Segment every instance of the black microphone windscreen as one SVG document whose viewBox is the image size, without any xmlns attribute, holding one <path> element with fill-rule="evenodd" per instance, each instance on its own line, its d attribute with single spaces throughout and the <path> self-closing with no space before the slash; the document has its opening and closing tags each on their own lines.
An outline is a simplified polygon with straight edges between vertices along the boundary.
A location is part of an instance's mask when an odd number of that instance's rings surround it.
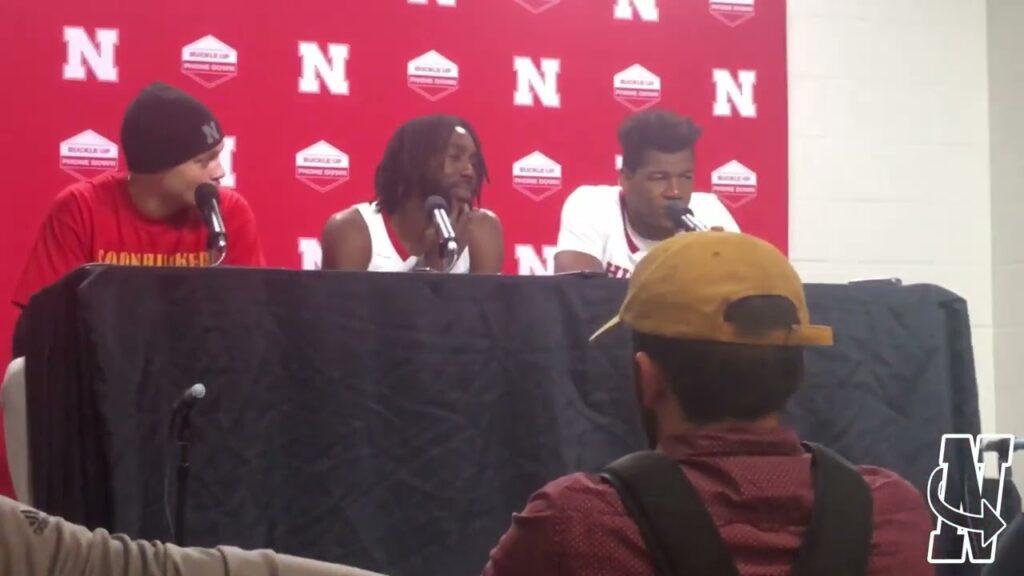
<svg viewBox="0 0 1024 576">
<path fill-rule="evenodd" d="M 199 185 L 195 190 L 195 197 L 196 205 L 202 208 L 210 206 L 215 201 L 219 202 L 219 190 L 217 186 L 208 182 Z"/>
<path fill-rule="evenodd" d="M 676 225 L 681 225 L 682 217 L 685 216 L 692 216 L 692 212 L 689 208 L 686 203 L 680 200 L 667 200 L 664 209 L 665 213 L 672 222 Z"/>
<path fill-rule="evenodd" d="M 425 200 L 425 207 L 428 213 L 432 213 L 436 210 L 439 209 L 446 212 L 448 211 L 448 204 L 445 199 L 437 195 L 432 195 Z"/>
</svg>

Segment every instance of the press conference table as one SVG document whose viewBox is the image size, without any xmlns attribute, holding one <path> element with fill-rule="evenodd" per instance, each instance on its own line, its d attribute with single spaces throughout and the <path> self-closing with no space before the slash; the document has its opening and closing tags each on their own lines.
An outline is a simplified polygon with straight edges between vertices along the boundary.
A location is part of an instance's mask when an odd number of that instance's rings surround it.
<svg viewBox="0 0 1024 576">
<path fill-rule="evenodd" d="M 267 547 L 392 574 L 478 575 L 489 551 L 533 490 L 567 471 L 596 470 L 619 456 L 644 447 L 633 391 L 628 333 L 622 328 L 591 344 L 587 337 L 616 311 L 626 289 L 625 281 L 586 276 L 500 277 L 230 269 L 159 269 L 89 266 L 35 296 L 24 317 L 33 489 L 39 507 L 72 520 L 150 539 L 170 538 L 163 497 L 165 473 L 175 453 L 166 434 L 172 402 L 192 383 L 204 382 L 209 392 L 193 409 L 194 438 L 188 512 L 189 544 Z M 944 432 L 978 434 L 980 425 L 966 302 L 936 286 L 880 284 L 806 286 L 813 321 L 834 326 L 836 347 L 808 351 L 808 377 L 786 416 L 805 439 L 828 444 L 852 461 L 890 467 L 924 490 Z"/>
</svg>

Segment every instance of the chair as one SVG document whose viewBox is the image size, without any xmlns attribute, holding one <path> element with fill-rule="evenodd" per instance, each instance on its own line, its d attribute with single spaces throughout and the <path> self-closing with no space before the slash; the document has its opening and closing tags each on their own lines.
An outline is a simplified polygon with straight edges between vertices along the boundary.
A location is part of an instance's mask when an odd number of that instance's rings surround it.
<svg viewBox="0 0 1024 576">
<path fill-rule="evenodd" d="M 1024 573 L 1024 516 L 1018 516 L 998 537 L 994 562 L 988 565 L 983 572 L 983 576 L 1018 576 Z"/>
<path fill-rule="evenodd" d="M 29 460 L 25 368 L 24 357 L 14 359 L 9 365 L 0 388 L 0 402 L 2 406 L 4 418 L 4 433 L 6 444 L 8 463 L 14 486 L 16 498 L 23 503 L 31 505 L 32 501 Z"/>
</svg>

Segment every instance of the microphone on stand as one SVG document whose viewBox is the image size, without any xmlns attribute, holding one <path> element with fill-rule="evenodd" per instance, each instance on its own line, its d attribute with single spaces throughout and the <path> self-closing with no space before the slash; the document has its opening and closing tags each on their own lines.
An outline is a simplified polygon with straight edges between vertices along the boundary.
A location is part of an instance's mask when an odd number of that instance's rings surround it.
<svg viewBox="0 0 1024 576">
<path fill-rule="evenodd" d="M 686 232 L 705 231 L 709 228 L 698 220 L 686 203 L 681 200 L 668 200 L 665 205 L 664 209 L 665 213 L 678 232 Z"/>
<path fill-rule="evenodd" d="M 200 399 L 206 396 L 206 387 L 201 383 L 197 383 L 185 390 L 185 391 L 172 406 L 172 412 L 177 413 L 183 409 L 187 411 Z"/>
<path fill-rule="evenodd" d="M 214 265 L 220 265 L 227 253 L 227 235 L 219 205 L 219 189 L 215 184 L 207 182 L 199 185 L 195 191 L 195 202 L 202 215 L 208 230 L 208 251 L 219 253 L 219 258 Z"/>
<path fill-rule="evenodd" d="M 196 402 L 206 396 L 206 389 L 203 384 L 197 383 L 185 390 L 172 406 L 172 412 L 170 420 L 170 427 L 172 436 L 179 449 L 179 456 L 177 472 L 175 517 L 172 526 L 172 537 L 176 544 L 182 547 L 186 546 L 185 519 L 187 504 L 187 488 L 190 466 L 188 455 L 191 440 L 190 413 Z M 165 477 L 165 508 L 170 520 L 168 497 L 168 473 Z"/>
<path fill-rule="evenodd" d="M 425 208 L 432 218 L 439 237 L 438 253 L 444 263 L 444 272 L 448 272 L 454 264 L 458 249 L 458 245 L 453 227 L 448 214 L 448 204 L 445 199 L 437 195 L 432 195 L 425 200 Z"/>
</svg>

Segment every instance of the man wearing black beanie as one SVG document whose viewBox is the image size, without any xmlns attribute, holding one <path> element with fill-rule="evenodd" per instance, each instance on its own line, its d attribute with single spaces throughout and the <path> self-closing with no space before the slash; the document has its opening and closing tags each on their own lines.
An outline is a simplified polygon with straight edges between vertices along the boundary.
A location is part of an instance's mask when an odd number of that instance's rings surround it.
<svg viewBox="0 0 1024 576">
<path fill-rule="evenodd" d="M 142 90 L 127 108 L 121 128 L 121 144 L 128 168 L 128 173 L 107 173 L 71 186 L 60 193 L 41 228 L 14 294 L 13 303 L 24 307 L 35 292 L 56 281 L 75 268 L 90 263 L 151 266 L 179 266 L 198 267 L 211 265 L 207 245 L 207 229 L 195 203 L 195 190 L 201 183 L 216 183 L 225 175 L 218 157 L 223 148 L 223 132 L 219 123 L 205 105 L 178 89 L 158 82 Z M 220 206 L 229 244 L 224 264 L 247 266 L 265 265 L 252 211 L 243 197 L 227 189 L 220 191 Z"/>
</svg>

